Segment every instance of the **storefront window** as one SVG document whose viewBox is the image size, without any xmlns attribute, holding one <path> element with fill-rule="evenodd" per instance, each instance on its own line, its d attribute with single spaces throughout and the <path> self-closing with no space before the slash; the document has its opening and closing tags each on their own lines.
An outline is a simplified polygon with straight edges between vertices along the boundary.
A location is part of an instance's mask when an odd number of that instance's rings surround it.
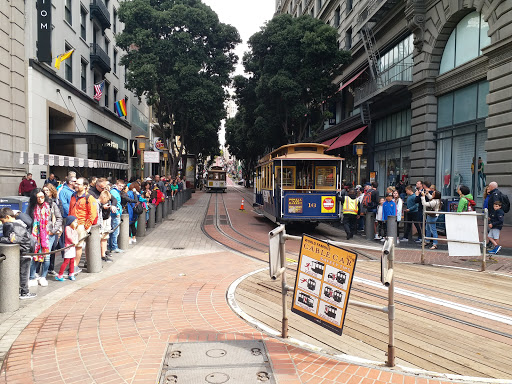
<svg viewBox="0 0 512 384">
<path fill-rule="evenodd" d="M 385 187 L 392 186 L 396 185 L 400 175 L 400 168 L 401 164 L 400 155 L 400 148 L 396 148 L 391 150 L 386 151 L 387 169 L 386 177 L 386 182 Z"/>
<path fill-rule="evenodd" d="M 374 135 L 376 144 L 398 139 L 410 136 L 411 132 L 411 111 L 408 109 L 396 113 L 376 121 L 374 127 Z"/>
</svg>

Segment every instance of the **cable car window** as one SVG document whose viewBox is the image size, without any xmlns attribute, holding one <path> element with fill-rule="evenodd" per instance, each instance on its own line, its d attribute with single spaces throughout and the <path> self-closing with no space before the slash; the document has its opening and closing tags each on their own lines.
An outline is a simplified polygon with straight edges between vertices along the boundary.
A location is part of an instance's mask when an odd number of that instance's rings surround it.
<svg viewBox="0 0 512 384">
<path fill-rule="evenodd" d="M 335 174 L 336 168 L 333 166 L 317 166 L 315 171 L 316 177 L 316 188 L 322 189 L 331 188 L 335 188 Z"/>
<path fill-rule="evenodd" d="M 283 179 L 283 189 L 295 189 L 295 167 L 283 167 L 283 171 L 282 175 Z M 281 167 L 279 166 L 277 167 L 276 168 L 276 186 L 280 186 L 281 174 Z"/>
</svg>

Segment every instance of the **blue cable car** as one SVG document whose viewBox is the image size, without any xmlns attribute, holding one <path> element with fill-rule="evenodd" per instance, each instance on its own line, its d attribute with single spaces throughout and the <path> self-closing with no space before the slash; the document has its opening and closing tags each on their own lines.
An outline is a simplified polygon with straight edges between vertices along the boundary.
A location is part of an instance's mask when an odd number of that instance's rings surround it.
<svg viewBox="0 0 512 384">
<path fill-rule="evenodd" d="M 328 146 L 316 143 L 300 143 L 296 144 L 285 145 L 261 158 L 256 169 L 255 184 L 255 207 L 271 220 L 276 223 L 285 224 L 296 222 L 307 222 L 314 223 L 334 221 L 340 220 L 340 211 L 336 202 L 336 195 L 341 189 L 341 178 L 343 159 L 339 157 L 328 155 L 324 153 Z"/>
</svg>

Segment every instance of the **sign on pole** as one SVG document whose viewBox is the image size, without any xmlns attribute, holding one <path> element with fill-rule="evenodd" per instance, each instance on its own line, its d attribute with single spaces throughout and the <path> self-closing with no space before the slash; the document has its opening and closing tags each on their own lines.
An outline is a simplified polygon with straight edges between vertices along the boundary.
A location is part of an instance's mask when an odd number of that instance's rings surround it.
<svg viewBox="0 0 512 384">
<path fill-rule="evenodd" d="M 158 151 L 145 151 L 144 154 L 144 163 L 159 163 L 160 161 L 160 152 Z"/>
<path fill-rule="evenodd" d="M 448 241 L 448 251 L 449 256 L 464 256 L 468 257 L 481 255 L 481 246 L 478 244 L 461 243 L 456 241 L 478 241 L 479 239 L 477 216 L 475 213 L 461 213 L 457 215 L 453 214 L 449 214 L 445 215 L 446 236 L 448 240 L 456 240 L 454 241 Z"/>
<path fill-rule="evenodd" d="M 292 311 L 341 336 L 357 258 L 357 254 L 335 246 L 307 235 L 303 235 L 298 263 L 299 267 L 296 279 L 292 307 Z"/>
</svg>

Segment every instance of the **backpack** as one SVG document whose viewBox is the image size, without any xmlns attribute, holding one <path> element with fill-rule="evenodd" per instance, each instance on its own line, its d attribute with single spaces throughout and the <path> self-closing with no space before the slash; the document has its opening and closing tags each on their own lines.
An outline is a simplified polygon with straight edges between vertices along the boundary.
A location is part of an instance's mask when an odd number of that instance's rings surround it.
<svg viewBox="0 0 512 384">
<path fill-rule="evenodd" d="M 372 208 L 371 191 L 370 189 L 368 192 L 367 190 L 364 194 L 362 202 L 363 207 L 368 208 Z"/>
<path fill-rule="evenodd" d="M 468 212 L 475 211 L 476 202 L 474 200 L 470 199 L 466 199 L 468 203 L 467 204 L 467 210 Z"/>
<path fill-rule="evenodd" d="M 143 213 L 143 207 L 141 203 L 140 202 L 135 204 L 134 204 L 133 208 L 133 212 L 135 215 L 139 215 Z"/>
</svg>

